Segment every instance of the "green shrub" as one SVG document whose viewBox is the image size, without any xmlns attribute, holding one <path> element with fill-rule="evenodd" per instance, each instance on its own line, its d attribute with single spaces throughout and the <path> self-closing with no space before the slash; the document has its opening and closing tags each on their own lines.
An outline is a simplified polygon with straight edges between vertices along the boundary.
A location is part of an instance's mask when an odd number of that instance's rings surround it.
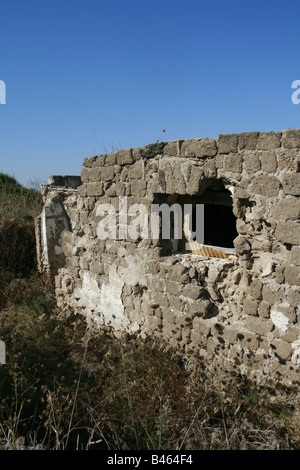
<svg viewBox="0 0 300 470">
<path fill-rule="evenodd" d="M 36 248 L 35 229 L 33 221 L 15 220 L 5 221 L 7 222 L 0 225 L 0 264 L 1 268 L 8 270 L 16 276 L 28 276 L 35 270 L 37 265 L 36 252 Z"/>
<path fill-rule="evenodd" d="M 40 211 L 42 204 L 42 196 L 38 190 L 31 188 L 26 188 L 18 183 L 14 177 L 13 177 L 0 172 L 0 222 L 13 219 L 32 220 Z"/>
<path fill-rule="evenodd" d="M 28 189 L 17 183 L 16 179 L 8 175 L 0 173 L 0 270 L 7 271 L 18 277 L 31 275 L 36 268 L 36 248 L 34 218 L 41 210 L 42 197 L 39 192 L 33 189 Z M 5 275 L 6 278 L 10 276 Z"/>
</svg>

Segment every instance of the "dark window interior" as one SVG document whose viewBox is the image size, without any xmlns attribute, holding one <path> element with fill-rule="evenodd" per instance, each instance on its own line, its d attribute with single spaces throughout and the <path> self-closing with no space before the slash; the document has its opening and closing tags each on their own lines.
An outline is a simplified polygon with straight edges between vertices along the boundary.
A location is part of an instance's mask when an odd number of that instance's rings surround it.
<svg viewBox="0 0 300 470">
<path fill-rule="evenodd" d="M 221 181 L 215 181 L 208 184 L 202 194 L 193 196 L 189 195 L 167 194 L 159 194 L 155 195 L 154 203 L 160 204 L 165 203 L 171 205 L 176 202 L 183 207 L 186 204 L 192 205 L 191 231 L 196 232 L 196 208 L 197 204 L 204 204 L 204 245 L 215 247 L 230 249 L 234 249 L 233 241 L 238 235 L 236 227 L 236 218 L 233 212 L 232 195 L 230 191 L 226 189 Z M 170 216 L 171 240 L 161 240 L 161 244 L 164 254 L 173 253 L 176 251 L 185 251 L 186 241 L 183 230 L 182 233 L 183 237 L 176 242 L 174 231 L 174 214 L 171 212 Z"/>
<path fill-rule="evenodd" d="M 232 211 L 232 207 L 220 204 L 204 204 L 204 244 L 206 245 L 217 246 L 227 248 L 234 248 L 233 241 L 238 235 L 236 228 L 236 218 Z M 192 228 L 194 232 L 196 229 L 196 209 L 194 207 L 192 217 Z"/>
</svg>

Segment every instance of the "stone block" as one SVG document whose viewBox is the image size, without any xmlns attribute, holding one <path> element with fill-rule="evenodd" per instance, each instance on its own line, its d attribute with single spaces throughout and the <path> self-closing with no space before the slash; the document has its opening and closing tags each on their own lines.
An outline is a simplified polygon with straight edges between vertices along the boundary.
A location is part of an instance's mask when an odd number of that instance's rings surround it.
<svg viewBox="0 0 300 470">
<path fill-rule="evenodd" d="M 254 154 L 250 154 L 252 155 L 244 155 L 244 167 L 245 171 L 249 174 L 251 174 L 255 173 L 261 169 L 261 163 L 258 155 Z"/>
<path fill-rule="evenodd" d="M 244 306 L 243 310 L 245 314 L 249 315 L 258 316 L 258 307 L 259 303 L 258 300 L 254 299 L 250 296 L 247 296 L 244 302 Z"/>
<path fill-rule="evenodd" d="M 73 239 L 74 235 L 73 232 L 72 232 L 68 230 L 64 230 L 62 233 L 62 240 L 64 244 L 71 244 L 73 243 Z"/>
<path fill-rule="evenodd" d="M 163 307 L 162 305 L 161 309 L 162 313 L 162 317 L 166 322 L 175 324 L 175 320 L 176 316 L 174 311 L 175 310 L 169 307 Z"/>
<path fill-rule="evenodd" d="M 101 168 L 99 167 L 94 167 L 90 169 L 89 170 L 88 181 L 91 182 L 96 182 L 100 181 L 102 177 Z"/>
<path fill-rule="evenodd" d="M 220 266 L 213 264 L 211 264 L 208 268 L 208 269 L 206 273 L 206 281 L 212 284 L 216 283 L 220 280 L 221 276 L 221 271 Z"/>
<path fill-rule="evenodd" d="M 261 164 L 261 169 L 265 172 L 270 173 L 274 173 L 277 169 L 277 161 L 275 153 L 271 151 L 264 151 L 266 152 L 261 152 L 260 156 Z"/>
<path fill-rule="evenodd" d="M 280 339 L 289 343 L 293 343 L 297 341 L 299 338 L 299 330 L 298 326 L 294 325 L 290 325 L 286 333 L 284 334 L 280 333 Z"/>
<path fill-rule="evenodd" d="M 295 245 L 299 245 L 300 243 L 300 224 L 295 221 L 289 221 L 289 220 L 285 222 L 279 222 L 277 225 L 276 231 L 275 232 L 275 236 L 276 240 L 281 241 L 279 242 Z"/>
<path fill-rule="evenodd" d="M 265 284 L 262 290 L 263 300 L 269 304 L 269 305 L 273 305 L 278 302 L 282 301 L 284 297 L 284 290 L 282 286 L 275 286 L 267 284 Z"/>
<path fill-rule="evenodd" d="M 112 153 L 106 156 L 105 165 L 105 166 L 109 166 L 116 165 L 117 163 L 117 155 L 115 151 L 114 153 Z"/>
<path fill-rule="evenodd" d="M 291 263 L 297 266 L 300 266 L 300 246 L 293 246 L 291 250 Z"/>
<path fill-rule="evenodd" d="M 90 271 L 93 273 L 98 274 L 102 274 L 104 270 L 103 262 L 102 264 L 100 261 L 94 260 L 90 262 Z"/>
<path fill-rule="evenodd" d="M 241 173 L 242 171 L 242 158 L 240 154 L 230 153 L 230 154 L 224 156 L 224 167 L 225 171 L 235 173 Z"/>
<path fill-rule="evenodd" d="M 240 187 L 235 187 L 234 190 L 234 197 L 238 199 L 250 199 L 250 193 L 244 189 Z"/>
<path fill-rule="evenodd" d="M 263 317 L 264 318 L 269 318 L 270 316 L 270 307 L 269 303 L 264 300 L 263 300 L 259 303 L 258 312 L 259 316 Z"/>
<path fill-rule="evenodd" d="M 249 133 L 242 133 L 238 134 L 238 139 L 239 149 L 242 150 L 255 150 L 257 146 L 258 139 L 259 133 L 257 132 L 251 132 Z"/>
<path fill-rule="evenodd" d="M 106 166 L 106 162 L 107 154 L 101 154 L 103 155 L 96 156 L 94 161 L 92 167 L 101 167 Z"/>
<path fill-rule="evenodd" d="M 172 338 L 174 337 L 170 338 L 169 343 L 170 347 L 174 349 L 177 349 L 177 351 L 180 347 L 180 341 L 176 340 L 176 338 Z"/>
<path fill-rule="evenodd" d="M 217 153 L 217 148 L 216 141 L 212 139 L 204 138 L 199 139 L 193 139 L 185 140 L 182 144 L 181 149 L 181 153 L 183 157 L 199 157 L 197 158 L 214 157 Z"/>
<path fill-rule="evenodd" d="M 262 283 L 260 279 L 254 279 L 251 284 L 250 287 L 250 294 L 253 299 L 261 299 L 262 297 Z"/>
<path fill-rule="evenodd" d="M 137 161 L 139 162 L 136 162 L 129 167 L 128 174 L 128 179 L 131 180 L 141 179 L 145 176 L 144 173 L 144 166 L 142 161 Z"/>
<path fill-rule="evenodd" d="M 186 193 L 190 195 L 198 194 L 200 190 L 204 175 L 204 171 L 201 167 L 194 165 L 191 170 L 190 176 L 188 182 L 187 181 Z"/>
<path fill-rule="evenodd" d="M 183 311 L 185 303 L 183 303 L 185 302 L 178 297 L 180 296 L 173 295 L 169 295 L 169 301 L 170 307 L 175 309 L 179 311 Z"/>
<path fill-rule="evenodd" d="M 251 246 L 249 242 L 246 238 L 242 236 L 239 236 L 234 239 L 234 244 L 235 250 L 238 255 L 242 255 L 246 253 L 249 253 L 251 249 Z"/>
<path fill-rule="evenodd" d="M 89 182 L 89 178 L 90 168 L 86 167 L 83 166 L 81 172 L 81 182 L 84 183 L 85 183 Z"/>
<path fill-rule="evenodd" d="M 292 197 L 288 198 L 280 199 L 276 204 L 274 208 L 273 217 L 277 220 L 298 220 L 300 217 L 300 199 L 295 197 Z"/>
<path fill-rule="evenodd" d="M 129 296 L 127 296 L 123 298 L 122 303 L 125 308 L 132 310 L 134 308 L 134 304 L 133 299 Z M 143 309 L 140 310 L 146 314 L 150 315 L 151 314 L 149 310 L 144 311 Z"/>
<path fill-rule="evenodd" d="M 82 271 L 88 271 L 89 269 L 89 260 L 86 259 L 81 257 L 79 260 L 79 266 Z"/>
<path fill-rule="evenodd" d="M 259 134 L 257 144 L 257 149 L 262 150 L 276 149 L 280 147 L 281 143 L 281 132 L 264 132 Z"/>
<path fill-rule="evenodd" d="M 219 343 L 216 337 L 211 336 L 211 337 L 208 338 L 206 349 L 208 357 L 212 357 L 214 360 L 215 356 L 216 350 L 219 345 Z"/>
<path fill-rule="evenodd" d="M 207 300 L 202 300 L 192 301 L 187 303 L 186 306 L 190 315 L 194 317 L 195 316 L 207 317 L 210 311 L 214 304 L 209 300 L 205 299 Z"/>
<path fill-rule="evenodd" d="M 151 278 L 148 283 L 148 287 L 152 290 L 152 295 L 155 296 L 159 293 L 165 296 L 166 296 L 165 289 L 165 282 L 163 279 L 154 276 L 154 277 Z M 164 303 L 163 301 L 163 305 L 166 305 L 165 301 Z"/>
<path fill-rule="evenodd" d="M 123 149 L 121 150 L 116 152 L 116 156 L 117 164 L 120 165 L 130 164 L 133 162 L 132 151 L 131 149 Z"/>
<path fill-rule="evenodd" d="M 183 287 L 182 294 L 183 296 L 193 300 L 196 300 L 206 295 L 206 291 L 204 287 L 196 285 L 188 284 L 187 284 Z"/>
<path fill-rule="evenodd" d="M 242 333 L 238 333 L 237 336 L 240 342 L 242 347 L 254 351 L 258 349 L 260 345 L 260 343 L 258 339 L 258 335 L 254 333 L 248 332 L 243 331 Z M 254 316 L 250 319 L 255 318 Z"/>
<path fill-rule="evenodd" d="M 281 358 L 281 359 L 285 360 L 290 359 L 292 353 L 292 349 L 291 344 L 282 340 L 278 339 L 274 339 L 271 344 L 271 348 L 273 345 L 273 352 Z"/>
<path fill-rule="evenodd" d="M 262 318 L 262 317 L 249 316 L 246 320 L 246 326 L 248 330 L 254 333 L 261 335 L 265 335 L 273 330 L 274 326 L 273 322 L 271 320 Z"/>
<path fill-rule="evenodd" d="M 282 136 L 282 143 L 283 147 L 288 149 L 295 148 L 300 148 L 300 129 L 288 129 L 283 131 Z"/>
<path fill-rule="evenodd" d="M 221 154 L 237 153 L 238 151 L 238 135 L 236 134 L 220 134 L 218 140 L 218 152 Z"/>
<path fill-rule="evenodd" d="M 190 327 L 192 325 L 193 317 L 190 313 L 184 314 L 181 312 L 175 311 L 174 309 L 175 315 L 175 324 L 181 327 L 185 327 L 189 326 Z"/>
<path fill-rule="evenodd" d="M 125 195 L 125 184 L 116 185 L 116 183 L 112 183 L 109 187 L 105 188 L 105 196 L 110 197 L 122 196 Z M 118 195 L 117 192 L 117 187 L 118 189 Z"/>
<path fill-rule="evenodd" d="M 273 309 L 271 313 L 274 314 L 274 310 L 275 311 L 277 315 L 282 316 L 282 317 L 287 324 L 292 323 L 296 323 L 297 319 L 295 309 L 293 306 L 288 306 L 286 300 L 285 302 L 277 304 Z M 276 314 L 275 317 L 276 319 Z"/>
<path fill-rule="evenodd" d="M 280 265 L 277 265 L 275 271 L 275 279 L 278 284 L 283 284 L 285 279 L 284 271 L 284 267 L 281 263 Z"/>
<path fill-rule="evenodd" d="M 168 164 L 166 164 L 164 169 L 166 186 L 166 192 L 170 194 L 176 193 L 179 194 L 185 194 L 186 192 L 186 184 L 184 176 L 182 172 L 182 168 L 180 163 L 176 163 L 172 165 Z"/>
<path fill-rule="evenodd" d="M 285 282 L 290 285 L 293 285 L 300 286 L 300 266 L 296 266 L 290 265 L 285 268 Z"/>
<path fill-rule="evenodd" d="M 214 158 L 212 159 L 206 159 L 204 162 L 204 174 L 206 178 L 215 178 L 217 175 L 217 171 L 215 159 Z"/>
<path fill-rule="evenodd" d="M 79 215 L 80 216 L 80 220 L 81 224 L 87 224 L 89 221 L 90 217 L 89 217 L 90 215 L 88 211 L 81 211 Z"/>
<path fill-rule="evenodd" d="M 182 290 L 183 286 L 180 282 L 178 282 L 170 280 L 166 280 L 166 291 L 171 295 L 177 295 L 177 296 L 182 294 Z"/>
<path fill-rule="evenodd" d="M 207 341 L 206 336 L 204 336 L 196 330 L 191 330 L 190 341 L 191 341 L 190 346 L 190 348 L 192 344 L 194 346 L 193 350 L 195 351 L 199 349 L 199 346 L 203 346 L 205 345 Z"/>
<path fill-rule="evenodd" d="M 217 285 L 213 286 L 214 285 L 208 285 L 206 289 L 208 293 L 210 298 L 214 301 L 218 301 L 222 298 L 221 294 L 218 289 L 218 287 Z"/>
<path fill-rule="evenodd" d="M 289 304 L 293 307 L 299 307 L 300 305 L 300 289 L 295 287 L 293 287 L 289 289 L 287 295 L 287 300 Z"/>
<path fill-rule="evenodd" d="M 88 157 L 84 158 L 83 165 L 83 167 L 90 168 L 93 166 L 94 166 L 95 162 L 98 157 L 96 156 L 90 156 L 92 157 Z M 105 160 L 105 155 L 104 158 Z"/>
<path fill-rule="evenodd" d="M 135 181 L 131 186 L 131 194 L 132 196 L 143 197 L 146 195 L 146 187 L 147 189 L 146 181 L 142 180 L 137 180 L 139 181 Z"/>
<path fill-rule="evenodd" d="M 103 185 L 101 181 L 97 182 L 89 183 L 86 184 L 86 194 L 88 197 L 95 196 L 102 196 L 104 193 L 103 189 Z"/>
<path fill-rule="evenodd" d="M 144 328 L 151 331 L 156 331 L 161 329 L 162 325 L 162 320 L 152 315 L 151 316 L 147 315 L 145 317 L 145 321 Z"/>
<path fill-rule="evenodd" d="M 298 150 L 292 149 L 290 150 L 280 149 L 276 152 L 277 154 L 278 164 L 278 168 L 281 170 L 287 170 L 295 172 L 299 172 L 300 170 L 300 154 L 299 156 L 300 151 Z"/>
<path fill-rule="evenodd" d="M 141 153 L 141 148 L 133 148 L 132 151 L 132 156 L 135 162 L 136 161 L 138 160 L 141 159 L 142 154 Z"/>
<path fill-rule="evenodd" d="M 109 166 L 105 167 L 101 167 L 100 170 L 99 179 L 104 182 L 109 182 L 113 180 L 115 175 L 115 173 L 114 166 Z"/>
<path fill-rule="evenodd" d="M 170 323 L 164 320 L 162 322 L 162 332 L 164 337 L 167 338 L 174 338 L 178 341 L 182 340 L 181 339 L 181 328 L 174 324 L 175 323 Z"/>
<path fill-rule="evenodd" d="M 181 147 L 183 140 L 174 140 L 176 141 L 171 141 L 167 142 L 164 148 L 164 155 L 169 156 L 180 156 L 181 152 Z"/>
<path fill-rule="evenodd" d="M 280 187 L 280 182 L 277 177 L 269 175 L 261 175 L 254 178 L 252 184 L 252 189 L 255 194 L 261 195 L 267 197 L 274 197 L 278 195 Z"/>
<path fill-rule="evenodd" d="M 222 336 L 226 343 L 232 344 L 236 341 L 237 337 L 237 331 L 234 327 L 225 325 Z"/>
<path fill-rule="evenodd" d="M 164 148 L 166 144 L 166 142 L 160 142 L 158 143 L 154 143 L 140 148 L 140 153 L 141 157 L 147 158 L 152 158 L 158 155 L 163 155 L 164 151 Z"/>
<path fill-rule="evenodd" d="M 300 173 L 287 173 L 283 176 L 282 181 L 282 187 L 285 194 L 299 196 L 300 194 Z"/>
<path fill-rule="evenodd" d="M 218 169 L 222 169 L 224 164 L 224 155 L 222 154 L 217 154 L 215 158 L 215 162 L 217 170 Z"/>
<path fill-rule="evenodd" d="M 87 196 L 87 183 L 84 183 L 77 188 L 78 190 L 79 196 L 84 198 L 85 197 Z"/>
<path fill-rule="evenodd" d="M 182 264 L 178 263 L 177 264 L 170 266 L 169 270 L 168 271 L 168 278 L 175 281 L 182 282 L 183 277 L 185 279 L 186 277 L 186 282 L 188 281 L 188 277 L 187 272 L 188 274 L 188 268 Z"/>
<path fill-rule="evenodd" d="M 197 332 L 207 337 L 211 332 L 211 323 L 206 320 L 200 317 L 195 317 L 193 320 L 193 329 Z"/>
</svg>

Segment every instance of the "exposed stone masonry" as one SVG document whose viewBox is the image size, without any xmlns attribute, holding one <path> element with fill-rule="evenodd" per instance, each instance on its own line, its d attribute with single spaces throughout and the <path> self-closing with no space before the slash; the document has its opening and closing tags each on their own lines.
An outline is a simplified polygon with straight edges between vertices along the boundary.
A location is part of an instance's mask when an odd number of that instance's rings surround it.
<svg viewBox="0 0 300 470">
<path fill-rule="evenodd" d="M 228 374 L 241 373 L 262 384 L 272 381 L 289 385 L 299 383 L 300 351 L 300 129 L 289 129 L 282 132 L 257 132 L 221 135 L 216 139 L 201 138 L 158 143 L 139 148 L 121 150 L 108 155 L 94 156 L 84 160 L 80 181 L 74 177 L 54 177 L 43 189 L 45 205 L 37 224 L 38 254 L 40 269 L 54 271 L 58 306 L 66 310 L 71 309 L 87 318 L 88 322 L 98 328 L 111 329 L 115 334 L 134 333 L 142 337 L 151 336 L 161 338 L 187 356 L 201 358 L 210 370 Z M 234 240 L 235 254 L 224 258 L 196 255 L 190 252 L 175 250 L 170 240 L 132 239 L 98 239 L 97 230 L 100 218 L 96 215 L 98 204 L 111 203 L 118 209 L 120 198 L 126 196 L 128 205 L 141 202 L 148 210 L 154 202 L 179 200 L 180 196 L 200 197 L 208 190 L 214 193 L 220 190 L 230 190 L 238 235 Z"/>
</svg>

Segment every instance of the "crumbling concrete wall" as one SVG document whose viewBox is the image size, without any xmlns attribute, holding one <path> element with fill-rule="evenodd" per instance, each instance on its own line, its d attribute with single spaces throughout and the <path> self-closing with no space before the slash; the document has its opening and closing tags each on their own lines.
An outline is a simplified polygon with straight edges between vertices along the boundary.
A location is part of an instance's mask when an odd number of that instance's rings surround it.
<svg viewBox="0 0 300 470">
<path fill-rule="evenodd" d="M 63 232 L 72 230 L 72 225 L 70 220 L 76 220 L 76 214 L 72 213 L 72 208 L 76 203 L 76 193 L 73 191 L 81 184 L 81 180 L 79 176 L 51 176 L 47 184 L 41 186 L 41 191 L 44 203 L 42 213 L 37 217 L 35 226 L 38 267 L 40 271 L 57 274 L 57 269 L 65 265 L 64 245 L 62 239 Z"/>
<path fill-rule="evenodd" d="M 63 309 L 71 309 L 86 316 L 88 322 L 99 328 L 111 329 L 115 334 L 133 333 L 144 337 L 148 336 L 159 337 L 188 357 L 200 357 L 210 370 L 235 374 L 242 373 L 258 383 L 277 381 L 290 385 L 299 382 L 300 353 L 300 171 L 300 129 L 291 129 L 281 132 L 260 133 L 256 132 L 227 135 L 221 135 L 216 139 L 201 138 L 158 143 L 139 148 L 121 150 L 112 154 L 91 157 L 84 160 L 81 176 L 81 184 L 75 189 L 67 191 L 60 186 L 50 185 L 45 188 L 44 220 L 52 227 L 51 210 L 59 222 L 59 235 L 52 237 L 52 259 L 48 254 L 47 263 L 58 268 L 56 278 L 56 292 L 58 305 Z M 202 197 L 208 189 L 215 194 L 220 189 L 229 191 L 232 196 L 232 210 L 236 220 L 237 235 L 234 240 L 234 249 L 222 256 L 216 251 L 184 251 L 171 240 L 155 239 L 143 237 L 125 237 L 119 212 L 116 235 L 104 239 L 99 236 L 99 223 L 104 220 L 99 205 L 110 204 L 118 211 L 120 205 L 142 204 L 150 213 L 153 203 L 179 201 L 180 197 Z M 68 224 L 56 205 L 57 200 L 68 219 Z M 40 267 L 44 263 L 40 255 Z"/>
</svg>

